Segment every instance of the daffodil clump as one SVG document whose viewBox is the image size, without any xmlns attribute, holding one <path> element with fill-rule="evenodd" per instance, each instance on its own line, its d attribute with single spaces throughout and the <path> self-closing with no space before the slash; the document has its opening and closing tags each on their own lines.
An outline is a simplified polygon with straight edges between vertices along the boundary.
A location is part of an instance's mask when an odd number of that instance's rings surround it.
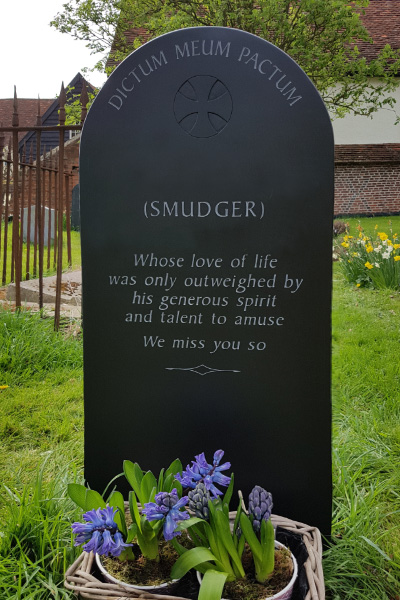
<svg viewBox="0 0 400 600">
<path fill-rule="evenodd" d="M 376 233 L 376 239 L 372 239 L 364 234 L 363 230 L 360 225 L 358 236 L 345 235 L 339 247 L 339 261 L 341 269 L 348 282 L 360 287 L 400 289 L 400 240 L 398 234 L 392 232 L 388 233 L 378 230 L 378 226 L 375 227 Z"/>
</svg>

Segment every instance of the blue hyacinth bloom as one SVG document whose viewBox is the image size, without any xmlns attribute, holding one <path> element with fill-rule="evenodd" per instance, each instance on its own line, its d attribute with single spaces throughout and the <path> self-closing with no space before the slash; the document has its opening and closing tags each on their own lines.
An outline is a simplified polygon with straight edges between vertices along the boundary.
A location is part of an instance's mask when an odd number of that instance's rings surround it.
<svg viewBox="0 0 400 600">
<path fill-rule="evenodd" d="M 193 466 L 187 465 L 186 470 L 181 474 L 176 474 L 176 479 L 181 483 L 183 487 L 194 489 L 199 482 L 203 482 L 207 490 L 215 498 L 223 493 L 214 484 L 220 485 L 225 487 L 229 486 L 231 478 L 221 473 L 230 468 L 231 464 L 227 462 L 220 465 L 220 462 L 224 454 L 224 450 L 219 450 L 214 453 L 213 464 L 207 463 L 204 452 L 194 457 L 196 460 L 191 462 Z"/>
<path fill-rule="evenodd" d="M 180 521 L 188 519 L 191 516 L 185 511 L 180 512 L 180 508 L 184 508 L 188 500 L 187 495 L 179 499 L 178 494 L 176 489 L 173 489 L 171 493 L 163 492 L 159 492 L 155 497 L 155 502 L 146 503 L 142 512 L 146 517 L 148 521 L 160 520 L 165 519 L 163 527 L 163 533 L 165 540 L 169 541 L 178 535 L 180 535 L 180 532 L 176 531 L 176 527 Z"/>
<path fill-rule="evenodd" d="M 84 523 L 76 522 L 72 524 L 72 529 L 76 537 L 74 544 L 76 546 L 83 544 L 83 550 L 101 555 L 111 554 L 113 556 L 119 556 L 125 547 L 133 546 L 130 544 L 125 544 L 114 520 L 114 516 L 118 511 L 108 506 L 104 509 L 90 510 L 83 515 Z"/>
</svg>

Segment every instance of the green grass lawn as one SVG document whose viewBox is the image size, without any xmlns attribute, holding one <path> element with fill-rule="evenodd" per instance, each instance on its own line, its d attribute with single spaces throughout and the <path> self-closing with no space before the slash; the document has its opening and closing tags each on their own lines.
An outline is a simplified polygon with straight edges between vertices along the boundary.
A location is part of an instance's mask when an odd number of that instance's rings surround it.
<svg viewBox="0 0 400 600">
<path fill-rule="evenodd" d="M 334 506 L 331 544 L 325 555 L 323 564 L 329 600 L 398 600 L 400 592 L 400 368 L 399 361 L 400 323 L 400 292 L 356 288 L 345 283 L 336 263 L 333 280 L 333 365 L 332 369 Z M 12 314 L 2 311 L 0 315 L 0 384 L 10 386 L 0 392 L 0 478 L 4 485 L 0 488 L 0 598 L 7 600 L 63 598 L 73 598 L 61 587 L 64 569 L 76 553 L 71 547 L 70 524 L 77 513 L 65 495 L 67 481 L 81 480 L 83 455 L 82 341 L 78 325 L 59 333 L 54 333 L 52 320 L 28 313 Z M 364 226 L 385 231 L 388 218 L 367 220 Z M 318 502 L 318 490 L 310 490 L 309 502 Z M 400 231 L 400 219 L 395 223 L 393 218 L 394 231 Z M 351 228 L 357 225 L 358 219 L 350 221 Z M 38 465 L 44 468 L 37 476 Z"/>
<path fill-rule="evenodd" d="M 80 233 L 76 231 L 71 231 L 71 268 L 76 269 L 80 267 L 81 262 Z M 5 284 L 11 283 L 11 268 L 12 246 L 12 223 L 10 223 L 8 229 L 6 258 L 5 264 L 6 270 Z M 48 264 L 48 248 L 44 246 L 44 276 L 54 275 L 57 271 L 54 267 L 54 249 L 52 245 L 50 248 L 50 268 L 47 268 Z M 3 221 L 1 229 L 0 264 L 0 285 L 2 285 L 4 269 L 4 233 L 5 225 Z M 65 231 L 63 233 L 63 269 L 69 268 L 67 246 L 67 235 Z M 27 266 L 27 244 L 23 242 L 22 259 L 22 270 L 23 280 L 26 280 Z M 30 243 L 29 262 L 29 278 L 34 278 L 34 245 Z M 37 257 L 36 277 L 38 275 L 38 255 Z"/>
<path fill-rule="evenodd" d="M 400 364 L 398 354 L 400 338 L 400 292 L 357 289 L 344 283 L 336 264 L 334 273 L 333 316 L 333 355 L 332 366 L 334 511 L 333 526 L 334 546 L 327 552 L 324 566 L 328 588 L 335 600 L 346 598 L 397 598 L 400 579 Z"/>
</svg>

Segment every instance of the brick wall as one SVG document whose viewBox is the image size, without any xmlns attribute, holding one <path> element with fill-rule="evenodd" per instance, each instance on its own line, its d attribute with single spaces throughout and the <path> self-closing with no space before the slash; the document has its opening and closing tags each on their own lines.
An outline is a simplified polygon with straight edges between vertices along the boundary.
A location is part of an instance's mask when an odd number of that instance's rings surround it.
<svg viewBox="0 0 400 600">
<path fill-rule="evenodd" d="M 339 145 L 335 147 L 335 203 L 334 207 L 335 215 L 377 215 L 400 214 L 400 144 L 372 144 L 370 145 Z"/>
</svg>

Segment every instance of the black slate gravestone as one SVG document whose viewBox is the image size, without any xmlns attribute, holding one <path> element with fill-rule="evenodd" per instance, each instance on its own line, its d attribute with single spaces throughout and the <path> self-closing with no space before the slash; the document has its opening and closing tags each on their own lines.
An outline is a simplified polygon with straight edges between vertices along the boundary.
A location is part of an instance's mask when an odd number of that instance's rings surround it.
<svg viewBox="0 0 400 600">
<path fill-rule="evenodd" d="M 156 471 L 178 456 L 186 464 L 202 450 L 210 460 L 214 451 L 221 448 L 234 469 L 237 485 L 247 494 L 255 483 L 273 492 L 276 513 L 330 530 L 331 513 L 330 312 L 331 288 L 331 242 L 333 195 L 333 141 L 330 121 L 322 100 L 304 73 L 286 54 L 264 40 L 238 30 L 219 28 L 194 28 L 173 32 L 151 41 L 129 56 L 113 73 L 94 102 L 84 127 L 81 150 L 81 201 L 85 376 L 85 474 L 90 486 L 100 490 L 121 469 L 124 458 Z"/>
</svg>

